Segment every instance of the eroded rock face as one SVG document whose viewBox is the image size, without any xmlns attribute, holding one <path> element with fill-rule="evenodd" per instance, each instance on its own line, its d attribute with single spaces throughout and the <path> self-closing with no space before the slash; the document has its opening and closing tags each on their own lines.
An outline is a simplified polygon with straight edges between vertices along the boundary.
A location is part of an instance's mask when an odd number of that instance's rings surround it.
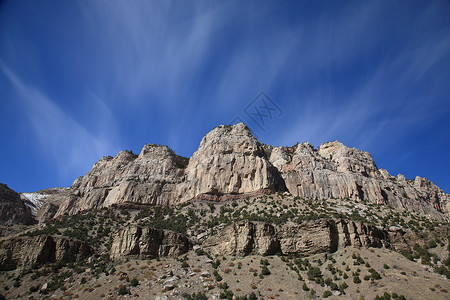
<svg viewBox="0 0 450 300">
<path fill-rule="evenodd" d="M 188 238 L 183 235 L 172 231 L 132 225 L 120 230 L 115 234 L 111 248 L 110 255 L 112 259 L 122 256 L 135 256 L 141 258 L 155 257 L 172 256 L 178 256 L 187 252 L 192 246 L 192 244 Z"/>
<path fill-rule="evenodd" d="M 197 198 L 212 200 L 226 200 L 232 195 L 249 193 L 253 194 L 285 189 L 283 180 L 278 171 L 264 156 L 264 151 L 245 124 L 241 123 L 233 126 L 218 126 L 204 137 L 198 150 L 192 155 L 187 166 L 183 165 L 184 161 L 166 146 L 146 145 L 138 156 L 126 151 L 122 151 L 114 157 L 105 157 L 96 163 L 90 172 L 76 180 L 70 188 L 70 194 L 60 207 L 56 215 L 69 214 L 74 214 L 82 210 L 99 208 L 115 204 L 134 203 L 154 205 L 168 205 L 177 204 Z"/>
<path fill-rule="evenodd" d="M 388 205 L 401 210 L 408 210 L 441 221 L 446 221 L 450 216 L 450 196 L 426 179 L 418 177 L 414 180 L 407 180 L 401 175 L 393 177 L 385 170 L 379 170 L 369 153 L 345 146 L 338 142 L 325 143 L 316 149 L 308 143 L 298 144 L 292 147 L 274 147 L 259 143 L 253 136 L 245 124 L 241 123 L 233 126 L 219 126 L 215 128 L 203 138 L 198 149 L 192 156 L 186 167 L 186 160 L 176 155 L 167 146 L 146 145 L 138 156 L 126 151 L 122 151 L 114 157 L 106 157 L 97 162 L 89 173 L 75 181 L 70 189 L 69 194 L 55 215 L 74 214 L 82 210 L 99 208 L 116 204 L 171 205 L 198 199 L 217 201 L 222 201 L 269 192 L 288 190 L 292 195 L 308 199 L 350 199 Z"/>
<path fill-rule="evenodd" d="M 20 196 L 23 202 L 31 209 L 31 213 L 34 218 L 37 222 L 41 224 L 53 218 L 58 210 L 59 207 L 64 200 L 69 194 L 69 188 L 49 188 L 51 189 L 46 189 L 35 192 L 27 193 L 21 193 Z"/>
<path fill-rule="evenodd" d="M 243 221 L 241 222 L 235 223 L 225 228 L 216 235 L 209 237 L 203 243 L 201 247 L 211 252 L 213 255 L 218 254 L 247 255 L 251 254 L 264 255 L 270 255 L 274 254 L 280 250 L 280 244 L 276 236 L 276 232 L 275 228 L 271 223 Z"/>
<path fill-rule="evenodd" d="M 14 237 L 0 241 L 0 271 L 13 270 L 17 268 L 28 267 L 35 263 L 43 263 L 60 261 L 69 262 L 75 262 L 94 253 L 89 245 L 81 241 L 65 237 L 58 236 L 40 235 L 41 236 L 29 237 L 25 236 L 21 237 Z"/>
<path fill-rule="evenodd" d="M 272 224 L 254 221 L 242 221 L 231 225 L 225 228 L 216 235 L 208 238 L 202 243 L 202 248 L 214 255 L 228 254 L 233 255 L 271 255 L 279 252 L 284 255 L 305 256 L 320 253 L 331 253 L 348 246 L 365 247 L 384 247 L 396 250 L 403 250 L 411 248 L 404 237 L 405 232 L 398 230 L 388 230 L 380 229 L 375 226 L 357 222 L 340 220 L 340 221 L 324 219 L 298 224 L 287 224 L 276 227 Z"/>
<path fill-rule="evenodd" d="M 399 209 L 412 211 L 419 214 L 426 215 L 438 220 L 445 220 L 444 212 L 449 218 L 449 203 L 450 197 L 428 180 L 418 177 L 413 181 L 407 180 L 401 175 L 397 178 L 390 176 L 386 170 L 378 170 L 369 153 L 347 147 L 338 142 L 323 143 L 317 151 L 308 143 L 298 144 L 295 148 L 277 147 L 273 149 L 270 160 L 280 171 L 287 188 L 292 195 L 304 198 L 321 199 L 335 198 L 340 199 L 351 199 L 357 201 L 367 201 L 379 204 L 385 204 Z"/>
<path fill-rule="evenodd" d="M 20 195 L 11 189 L 5 184 L 0 183 L 0 225 L 4 225 L 9 226 L 18 224 L 29 225 L 34 224 L 35 222 L 32 216 L 31 211 L 25 204 L 20 197 Z"/>
<path fill-rule="evenodd" d="M 186 180 L 178 188 L 178 203 L 198 197 L 210 200 L 220 200 L 220 196 L 227 194 L 243 194 L 269 190 L 273 191 L 285 189 L 283 181 L 278 171 L 265 157 L 264 150 L 243 122 L 233 126 L 219 126 L 214 129 L 203 138 L 198 149 L 191 157 L 186 172 Z"/>
<path fill-rule="evenodd" d="M 174 191 L 177 183 L 181 182 L 183 171 L 180 167 L 180 159 L 166 146 L 149 144 L 144 146 L 141 152 L 138 156 L 126 151 L 122 151 L 114 157 L 104 157 L 95 164 L 91 171 L 84 176 L 77 179 L 70 188 L 70 194 L 58 210 L 57 215 L 68 214 L 74 214 L 82 210 L 99 208 L 109 206 L 113 204 L 134 203 L 154 205 L 159 204 L 170 205 L 175 197 Z"/>
</svg>

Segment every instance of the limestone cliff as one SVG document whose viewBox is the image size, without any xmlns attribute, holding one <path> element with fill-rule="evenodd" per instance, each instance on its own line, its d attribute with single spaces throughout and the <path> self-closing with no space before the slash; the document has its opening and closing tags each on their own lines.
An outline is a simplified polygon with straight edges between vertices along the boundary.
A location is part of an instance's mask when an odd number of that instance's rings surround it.
<svg viewBox="0 0 450 300">
<path fill-rule="evenodd" d="M 36 263 L 41 264 L 59 261 L 68 262 L 73 262 L 86 257 L 94 252 L 86 243 L 77 240 L 61 236 L 39 235 L 40 236 L 28 237 L 29 236 L 13 237 L 0 241 L 0 271 L 13 270 L 17 268 L 28 267 Z"/>
<path fill-rule="evenodd" d="M 53 218 L 61 204 L 68 195 L 69 189 L 67 188 L 50 188 L 35 192 L 27 193 L 21 193 L 20 196 L 25 205 L 31 209 L 31 213 L 34 218 L 37 222 L 41 224 Z"/>
<path fill-rule="evenodd" d="M 234 126 L 220 126 L 215 128 L 203 138 L 198 149 L 191 157 L 185 174 L 186 180 L 178 187 L 178 201 L 183 202 L 197 197 L 210 200 L 219 200 L 223 195 L 232 194 L 242 194 L 267 191 L 285 190 L 283 181 L 278 171 L 265 157 L 265 152 L 246 125 L 240 123 Z"/>
<path fill-rule="evenodd" d="M 405 237 L 405 231 L 394 229 L 381 229 L 375 226 L 357 222 L 340 220 L 325 219 L 295 224 L 286 224 L 278 227 L 269 223 L 254 221 L 242 221 L 226 227 L 217 234 L 206 239 L 202 244 L 202 248 L 214 254 L 221 255 L 225 254 L 236 255 L 272 255 L 278 253 L 285 255 L 304 256 L 320 253 L 331 253 L 348 246 L 367 247 L 384 247 L 399 250 L 410 249 L 410 244 Z"/>
<path fill-rule="evenodd" d="M 397 178 L 390 176 L 386 170 L 378 169 L 369 153 L 345 146 L 337 141 L 323 144 L 317 149 L 308 143 L 298 144 L 294 148 L 278 147 L 273 149 L 270 160 L 280 171 L 282 176 L 289 191 L 292 195 L 304 198 L 321 199 L 327 199 L 331 198 L 342 199 L 348 198 L 357 201 L 367 201 L 379 204 L 385 204 L 403 210 L 407 210 L 441 220 L 445 219 L 443 213 L 449 215 L 450 197 L 430 181 L 426 179 L 418 177 L 414 180 L 406 180 L 401 174 Z"/>
<path fill-rule="evenodd" d="M 154 205 L 159 204 L 170 205 L 175 197 L 174 191 L 177 183 L 181 182 L 181 175 L 184 171 L 180 167 L 180 159 L 166 146 L 147 144 L 143 148 L 140 154 L 136 155 L 128 151 L 122 151 L 114 157 L 104 157 L 95 164 L 90 172 L 76 180 L 71 187 L 69 195 L 58 210 L 57 215 L 66 214 L 73 214 L 82 210 L 98 208 L 128 202 Z"/>
<path fill-rule="evenodd" d="M 116 204 L 133 203 L 154 205 L 159 204 L 168 205 L 180 203 L 196 198 L 215 200 L 224 199 L 228 196 L 250 193 L 261 193 L 269 190 L 273 191 L 285 189 L 283 181 L 278 171 L 265 157 L 264 151 L 245 124 L 241 123 L 234 126 L 221 126 L 217 127 L 204 137 L 199 148 L 189 160 L 189 165 L 185 166 L 185 159 L 178 156 L 166 146 L 146 144 L 138 156 L 126 151 L 122 151 L 114 157 L 104 157 L 94 165 L 91 171 L 84 176 L 77 179 L 70 188 L 70 194 L 60 207 L 56 215 L 69 214 L 74 214 L 82 210 L 99 208 Z"/>
<path fill-rule="evenodd" d="M 184 236 L 178 233 L 172 231 L 132 225 L 119 230 L 115 235 L 112 243 L 110 255 L 112 259 L 122 256 L 134 256 L 142 258 L 169 256 L 178 256 L 185 253 L 192 247 L 192 243 Z"/>
<path fill-rule="evenodd" d="M 140 154 L 136 155 L 127 151 L 122 151 L 114 157 L 105 157 L 96 163 L 90 172 L 75 181 L 56 215 L 73 214 L 83 210 L 105 207 L 113 204 L 170 205 L 198 199 L 218 201 L 241 198 L 245 195 L 253 195 L 270 191 L 288 191 L 294 196 L 316 199 L 349 199 L 387 205 L 403 210 L 408 210 L 438 220 L 448 220 L 450 208 L 450 196 L 426 179 L 418 177 L 414 180 L 406 180 L 403 176 L 393 177 L 386 170 L 378 169 L 369 153 L 345 146 L 338 142 L 325 143 L 316 149 L 308 143 L 298 144 L 292 147 L 274 147 L 260 143 L 255 139 L 246 125 L 241 123 L 231 126 L 217 126 L 203 138 L 198 149 L 189 160 L 178 156 L 166 146 L 145 145 Z"/>
</svg>

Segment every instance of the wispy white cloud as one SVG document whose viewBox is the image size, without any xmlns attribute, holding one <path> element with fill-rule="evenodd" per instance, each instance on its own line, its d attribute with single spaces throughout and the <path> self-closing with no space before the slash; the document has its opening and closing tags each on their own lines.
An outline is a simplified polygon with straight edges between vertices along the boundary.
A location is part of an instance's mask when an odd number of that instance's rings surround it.
<svg viewBox="0 0 450 300">
<path fill-rule="evenodd" d="M 25 118 L 30 123 L 30 139 L 37 141 L 36 149 L 38 149 L 47 157 L 49 165 L 55 163 L 61 176 L 73 179 L 74 174 L 82 175 L 87 169 L 91 165 L 103 155 L 116 153 L 117 149 L 114 145 L 115 140 L 114 134 L 111 130 L 112 124 L 103 122 L 96 134 L 94 134 L 88 130 L 73 118 L 70 113 L 64 111 L 51 99 L 41 91 L 23 82 L 4 62 L 0 61 L 0 69 L 3 73 L 11 82 L 16 89 Z M 109 111 L 99 99 L 96 99 L 99 106 L 99 118 Z M 111 117 L 107 117 L 108 121 Z"/>
<path fill-rule="evenodd" d="M 429 11 L 439 9 L 434 5 L 422 13 L 417 24 L 408 25 L 409 35 L 402 36 L 403 40 L 391 48 L 389 44 L 385 44 L 385 50 L 376 66 L 372 67 L 365 78 L 360 78 L 342 94 L 313 90 L 303 95 L 304 103 L 297 122 L 293 124 L 292 129 L 279 137 L 279 144 L 292 144 L 302 139 L 311 141 L 317 145 L 323 142 L 344 137 L 356 147 L 375 150 L 387 151 L 392 148 L 392 143 L 385 143 L 386 138 L 393 141 L 409 135 L 449 109 L 437 103 L 450 94 L 448 90 L 441 85 L 450 79 L 447 72 L 432 72 L 442 63 L 447 62 L 450 57 L 450 42 L 449 27 L 433 32 L 420 32 L 425 25 L 432 23 L 436 14 Z M 346 69 L 349 63 L 355 63 L 356 58 L 360 59 L 381 45 L 384 33 L 389 31 L 371 29 L 382 17 L 386 17 L 385 6 L 376 2 L 366 2 L 355 9 L 350 10 L 350 14 L 329 21 L 334 27 L 328 30 L 321 28 L 310 36 L 311 50 L 306 50 L 304 57 L 306 72 L 299 76 L 310 76 L 322 68 L 327 69 L 339 68 L 347 70 L 347 75 L 352 73 L 351 69 Z M 326 90 L 327 82 L 319 85 Z M 377 33 L 368 39 L 367 34 Z M 332 35 L 343 41 L 333 40 Z"/>
</svg>

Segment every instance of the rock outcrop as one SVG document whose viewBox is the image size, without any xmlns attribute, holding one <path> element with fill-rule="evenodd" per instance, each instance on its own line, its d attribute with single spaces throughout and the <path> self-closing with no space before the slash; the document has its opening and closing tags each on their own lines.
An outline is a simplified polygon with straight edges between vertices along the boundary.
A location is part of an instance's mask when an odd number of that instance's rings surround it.
<svg viewBox="0 0 450 300">
<path fill-rule="evenodd" d="M 29 236 L 13 237 L 0 241 L 0 271 L 4 271 L 13 270 L 18 268 L 29 267 L 33 264 L 41 264 L 60 261 L 67 262 L 75 262 L 90 255 L 94 252 L 89 245 L 81 241 L 61 236 L 39 235 L 40 236 L 28 237 Z"/>
<path fill-rule="evenodd" d="M 8 226 L 20 224 L 26 225 L 30 225 L 35 223 L 35 222 L 32 216 L 30 208 L 26 206 L 20 197 L 20 195 L 11 189 L 5 184 L 0 183 L 0 225 L 4 225 Z"/>
<path fill-rule="evenodd" d="M 95 164 L 91 171 L 84 176 L 77 179 L 70 188 L 70 194 L 59 208 L 57 215 L 68 214 L 74 214 L 82 210 L 99 208 L 109 206 L 113 204 L 132 203 L 155 205 L 159 204 L 170 205 L 176 197 L 174 193 L 176 184 L 181 182 L 181 176 L 183 172 L 181 165 L 181 158 L 166 146 L 147 144 L 143 148 L 140 154 L 136 155 L 128 151 L 122 151 L 114 157 L 104 157 Z"/>
<path fill-rule="evenodd" d="M 204 137 L 199 148 L 192 156 L 186 165 L 187 159 L 178 156 L 166 146 L 162 146 L 150 144 L 144 146 L 141 153 L 137 156 L 127 151 L 122 151 L 114 157 L 105 157 L 96 163 L 90 172 L 76 180 L 70 188 L 70 194 L 59 208 L 57 215 L 68 214 L 74 214 L 82 210 L 99 208 L 116 204 L 135 203 L 153 205 L 170 205 L 184 202 L 197 198 L 212 200 L 224 200 L 233 195 L 251 193 L 263 193 L 268 191 L 285 190 L 284 183 L 278 171 L 265 157 L 265 152 L 245 124 L 241 123 L 234 126 L 218 126 Z"/>
<path fill-rule="evenodd" d="M 192 246 L 192 244 L 188 238 L 178 233 L 169 230 L 157 229 L 150 227 L 143 227 L 135 225 L 131 225 L 119 230 L 115 235 L 112 244 L 110 254 L 112 259 L 123 256 L 133 256 L 141 258 L 145 258 L 169 256 L 178 256 L 188 251 Z"/>
<path fill-rule="evenodd" d="M 23 202 L 31 209 L 31 213 L 35 220 L 41 224 L 53 218 L 61 204 L 68 195 L 69 189 L 67 188 L 49 188 L 51 189 L 46 189 L 35 192 L 27 193 L 21 193 L 20 196 Z"/>
<path fill-rule="evenodd" d="M 277 253 L 285 255 L 292 255 L 301 257 L 319 253 L 331 253 L 348 246 L 365 247 L 384 247 L 399 250 L 409 249 L 410 246 L 404 236 L 405 232 L 396 229 L 388 230 L 379 228 L 375 226 L 357 222 L 340 220 L 322 219 L 323 220 L 310 221 L 299 224 L 286 224 L 277 227 L 269 223 L 254 221 L 243 221 L 235 223 L 223 229 L 217 234 L 206 239 L 202 244 L 202 248 L 214 255 L 228 254 L 233 255 L 271 255 Z"/>
<path fill-rule="evenodd" d="M 265 153 L 259 142 L 255 139 L 247 126 L 243 122 L 233 126 L 226 126 L 222 125 L 215 128 L 203 138 L 198 149 L 191 157 L 185 175 L 185 180 L 179 187 L 178 192 L 179 202 L 185 201 L 196 198 L 211 200 L 219 200 L 227 195 L 283 190 L 285 189 L 284 183 L 278 171 L 265 157 Z"/>
<path fill-rule="evenodd" d="M 450 196 L 426 179 L 418 177 L 414 180 L 406 180 L 403 176 L 393 177 L 385 170 L 379 170 L 369 153 L 345 146 L 338 142 L 325 143 L 316 149 L 308 143 L 298 144 L 292 147 L 274 147 L 260 143 L 255 139 L 246 125 L 241 123 L 231 126 L 217 126 L 203 138 L 198 149 L 189 160 L 178 156 L 166 146 L 145 145 L 139 156 L 125 150 L 113 157 L 105 157 L 96 163 L 90 172 L 76 180 L 71 187 L 68 195 L 55 215 L 74 214 L 82 210 L 105 207 L 113 204 L 170 205 L 198 199 L 218 201 L 240 198 L 244 195 L 254 195 L 272 191 L 288 191 L 294 196 L 316 199 L 349 199 L 387 205 L 402 210 L 408 210 L 441 221 L 447 221 L 450 216 Z"/>
<path fill-rule="evenodd" d="M 407 210 L 434 218 L 438 220 L 445 220 L 443 213 L 449 217 L 450 196 L 426 179 L 418 177 L 414 180 L 407 180 L 401 175 L 397 178 L 390 176 L 386 170 L 378 169 L 369 153 L 345 146 L 337 141 L 323 144 L 317 149 L 308 143 L 298 144 L 293 148 L 279 147 L 274 148 L 271 154 L 270 160 L 280 171 L 287 188 L 292 195 L 304 198 L 321 199 L 351 199 L 357 201 L 366 201 L 379 204 L 385 204 L 403 210 Z"/>
</svg>

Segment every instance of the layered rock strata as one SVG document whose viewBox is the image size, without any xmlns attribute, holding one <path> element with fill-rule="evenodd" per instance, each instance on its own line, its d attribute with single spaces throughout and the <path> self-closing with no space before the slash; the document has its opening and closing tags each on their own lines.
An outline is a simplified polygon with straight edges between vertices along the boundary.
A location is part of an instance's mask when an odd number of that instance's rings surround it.
<svg viewBox="0 0 450 300">
<path fill-rule="evenodd" d="M 372 225 L 351 221 L 325 219 L 295 224 L 286 224 L 277 227 L 269 223 L 254 221 L 243 221 L 235 223 L 223 229 L 217 234 L 206 239 L 202 244 L 202 248 L 214 255 L 228 254 L 233 255 L 272 255 L 278 253 L 285 255 L 292 255 L 301 257 L 319 253 L 331 253 L 348 246 L 365 247 L 383 247 L 398 250 L 404 250 L 410 247 L 405 237 L 405 232 L 399 229 L 385 230 Z"/>
<path fill-rule="evenodd" d="M 277 191 L 288 191 L 294 196 L 310 199 L 349 199 L 387 205 L 402 210 L 408 210 L 441 221 L 448 221 L 450 214 L 450 196 L 428 180 L 420 177 L 413 180 L 407 180 L 401 175 L 393 178 L 386 170 L 378 169 L 369 153 L 345 146 L 338 142 L 323 143 L 318 150 L 308 143 L 298 144 L 292 147 L 274 147 L 259 143 L 244 123 L 231 126 L 219 126 L 215 128 L 203 138 L 198 149 L 189 160 L 178 156 L 166 146 L 152 145 L 145 145 L 140 154 L 135 155 L 127 151 L 122 151 L 114 157 L 105 157 L 96 163 L 90 172 L 75 181 L 56 215 L 74 214 L 82 210 L 100 208 L 114 204 L 163 205 L 171 205 L 193 200 L 223 201 L 258 194 Z"/>
<path fill-rule="evenodd" d="M 94 252 L 89 245 L 81 241 L 74 239 L 60 236 L 40 235 L 41 236 L 29 237 L 26 236 L 10 238 L 0 241 L 0 271 L 5 271 L 12 270 L 19 268 L 29 267 L 33 264 L 53 263 L 58 261 L 69 262 L 74 262 L 87 257 Z"/>
<path fill-rule="evenodd" d="M 187 252 L 192 246 L 191 241 L 183 235 L 169 230 L 157 229 L 150 227 L 143 227 L 135 225 L 132 225 L 118 231 L 115 235 L 112 244 L 110 254 L 112 259 L 123 256 L 133 256 L 141 258 L 147 258 L 169 256 L 178 256 Z"/>
<path fill-rule="evenodd" d="M 186 166 L 186 159 L 178 156 L 166 146 L 146 144 L 138 156 L 124 150 L 114 157 L 105 157 L 96 163 L 90 172 L 76 180 L 70 188 L 70 194 L 58 210 L 57 215 L 68 214 L 74 214 L 82 210 L 100 208 L 114 204 L 135 203 L 153 205 L 168 205 L 182 203 L 193 199 L 222 200 L 228 199 L 234 195 L 249 194 L 253 195 L 266 192 L 285 189 L 283 180 L 278 171 L 265 157 L 265 152 L 245 124 L 241 123 L 234 126 L 219 126 L 206 135 L 201 142 L 199 149 L 193 154 Z"/>
<path fill-rule="evenodd" d="M 429 180 L 418 177 L 414 180 L 406 180 L 401 174 L 397 178 L 392 176 L 384 169 L 378 169 L 369 153 L 345 146 L 338 142 L 330 142 L 321 145 L 318 150 L 308 143 L 298 144 L 292 148 L 278 147 L 273 149 L 270 158 L 271 163 L 278 168 L 290 193 L 294 196 L 310 199 L 350 199 L 388 205 L 401 210 L 407 210 L 443 221 L 449 217 L 450 201 L 450 196 L 446 194 Z"/>
</svg>

